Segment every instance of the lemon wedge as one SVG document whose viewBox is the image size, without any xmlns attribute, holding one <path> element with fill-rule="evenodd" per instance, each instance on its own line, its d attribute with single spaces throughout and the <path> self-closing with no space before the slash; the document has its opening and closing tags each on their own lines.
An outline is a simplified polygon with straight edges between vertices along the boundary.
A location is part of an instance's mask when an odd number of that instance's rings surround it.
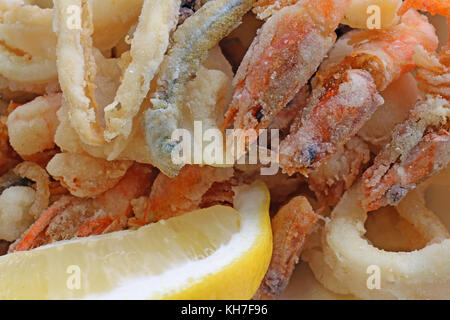
<svg viewBox="0 0 450 320">
<path fill-rule="evenodd" d="M 0 299 L 250 299 L 257 290 L 267 270 L 272 255 L 272 237 L 269 213 L 269 192 L 263 183 L 257 182 L 249 186 L 243 186 L 236 189 L 235 208 L 217 206 L 189 213 L 144 227 L 136 231 L 125 231 L 94 237 L 61 242 L 29 251 L 16 253 L 0 257 Z"/>
</svg>

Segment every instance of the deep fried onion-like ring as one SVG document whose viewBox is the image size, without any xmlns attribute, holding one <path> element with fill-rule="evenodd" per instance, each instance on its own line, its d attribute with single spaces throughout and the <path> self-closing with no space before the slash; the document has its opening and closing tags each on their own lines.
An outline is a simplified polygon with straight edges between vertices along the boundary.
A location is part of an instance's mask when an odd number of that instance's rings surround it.
<svg viewBox="0 0 450 320">
<path fill-rule="evenodd" d="M 43 8 L 36 5 L 36 1 L 13 0 L 0 0 L 0 75 L 13 83 L 12 87 L 25 87 L 27 92 L 36 92 L 36 86 L 44 86 L 57 81 L 56 54 L 56 38 L 53 28 L 55 8 Z M 143 0 L 129 0 L 125 1 L 105 0 L 94 0 L 92 4 L 94 32 L 93 37 L 94 46 L 100 50 L 108 50 L 115 46 L 127 33 L 132 25 L 135 24 L 140 13 Z M 61 21 L 65 24 L 74 21 L 69 15 L 76 13 L 72 10 L 68 10 L 68 18 Z M 43 93 L 46 89 L 42 89 L 37 93 Z"/>
<path fill-rule="evenodd" d="M 450 297 L 450 240 L 448 233 L 442 226 L 434 227 L 441 222 L 419 201 L 414 201 L 416 190 L 411 192 L 405 199 L 405 203 L 414 202 L 414 213 L 405 214 L 403 210 L 398 211 L 404 218 L 412 220 L 413 224 L 420 225 L 430 231 L 427 235 L 429 242 L 425 248 L 412 252 L 388 252 L 375 247 L 364 237 L 365 231 L 364 224 L 368 214 L 359 206 L 358 201 L 362 196 L 360 183 L 348 191 L 333 212 L 331 221 L 325 226 L 323 244 L 324 258 L 326 263 L 333 271 L 334 277 L 353 294 L 366 299 L 390 299 L 394 298 L 405 299 L 445 299 Z M 379 268 L 381 289 L 377 290 L 368 288 L 367 283 L 369 276 L 367 272 L 369 266 L 375 266 Z M 448 180 L 444 182 L 448 184 Z"/>
</svg>

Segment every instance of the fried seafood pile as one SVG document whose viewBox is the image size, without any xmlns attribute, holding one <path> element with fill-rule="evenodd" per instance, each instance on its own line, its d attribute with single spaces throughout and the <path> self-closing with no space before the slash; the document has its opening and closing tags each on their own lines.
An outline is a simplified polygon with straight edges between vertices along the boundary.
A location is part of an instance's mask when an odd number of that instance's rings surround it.
<svg viewBox="0 0 450 320">
<path fill-rule="evenodd" d="M 430 15 L 441 15 L 450 22 L 450 2 L 442 0 L 189 0 L 56 0 L 52 1 L 0 0 L 0 254 L 33 249 L 53 242 L 136 228 L 201 208 L 217 205 L 233 206 L 234 187 L 261 179 L 270 187 L 274 253 L 270 267 L 254 299 L 271 299 L 280 297 L 300 259 L 308 264 L 320 284 L 334 292 L 367 299 L 450 299 L 450 235 L 444 223 L 426 206 L 425 191 L 433 184 L 448 186 L 450 153 L 450 45 L 439 39 Z M 173 132 L 180 128 L 192 133 L 195 146 L 197 122 L 202 122 L 202 134 L 212 129 L 227 135 L 232 128 L 260 133 L 267 129 L 279 129 L 281 142 L 270 146 L 279 156 L 280 173 L 260 176 L 261 165 L 207 165 L 205 161 L 194 164 L 174 162 L 172 155 L 185 142 L 172 139 Z M 382 19 L 378 28 L 369 28 L 367 7 L 376 7 Z M 367 270 L 374 266 L 381 272 L 380 289 L 369 286 Z M 236 141 L 247 147 L 260 141 L 256 133 Z M 383 233 L 394 225 L 399 234 L 389 238 Z"/>
</svg>

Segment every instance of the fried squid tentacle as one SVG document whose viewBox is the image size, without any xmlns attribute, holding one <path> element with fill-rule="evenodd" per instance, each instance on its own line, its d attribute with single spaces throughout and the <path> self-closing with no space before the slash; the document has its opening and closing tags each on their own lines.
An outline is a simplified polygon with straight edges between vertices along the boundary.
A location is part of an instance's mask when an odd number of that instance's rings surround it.
<svg viewBox="0 0 450 320">
<path fill-rule="evenodd" d="M 153 107 L 145 113 L 145 125 L 147 145 L 155 160 L 155 165 L 166 174 L 173 177 L 177 175 L 182 166 L 172 163 L 171 154 L 177 143 L 170 138 L 174 130 L 178 128 L 181 117 L 181 109 L 188 81 L 194 78 L 203 61 L 207 58 L 208 51 L 218 44 L 218 42 L 230 33 L 241 22 L 242 18 L 252 7 L 254 0 L 214 0 L 207 3 L 179 27 L 173 36 L 173 44 L 161 67 L 160 75 L 158 80 L 159 88 L 154 99 L 152 99 Z"/>
</svg>

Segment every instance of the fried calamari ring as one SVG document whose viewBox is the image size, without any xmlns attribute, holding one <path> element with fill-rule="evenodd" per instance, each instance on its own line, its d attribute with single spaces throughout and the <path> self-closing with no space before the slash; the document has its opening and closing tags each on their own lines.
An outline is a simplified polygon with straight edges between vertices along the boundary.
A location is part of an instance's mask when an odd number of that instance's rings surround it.
<svg viewBox="0 0 450 320">
<path fill-rule="evenodd" d="M 52 31 L 52 10 L 48 9 L 42 9 L 36 6 L 25 5 L 20 1 L 1 0 L 0 3 L 0 75 L 12 81 L 34 83 L 44 83 L 49 82 L 57 78 L 54 49 L 56 44 L 55 37 Z M 41 41 L 36 41 L 36 39 L 44 39 Z"/>
<path fill-rule="evenodd" d="M 347 287 L 335 276 L 333 270 L 325 261 L 324 254 L 320 246 L 316 248 L 309 249 L 305 251 L 302 255 L 302 259 L 308 263 L 310 268 L 313 273 L 316 280 L 326 288 L 331 291 L 338 294 L 344 295 L 348 295 L 351 293 Z"/>
<path fill-rule="evenodd" d="M 84 142 L 90 145 L 102 145 L 104 142 L 103 133 L 98 118 L 97 110 L 98 106 L 95 97 L 95 80 L 97 69 L 95 62 L 92 38 L 92 34 L 94 29 L 92 15 L 93 10 L 91 1 L 83 0 L 56 0 L 54 3 L 57 14 L 57 35 L 58 39 L 57 46 L 57 63 L 60 85 L 65 98 L 71 107 L 70 112 L 71 124 Z M 73 17 L 73 7 L 79 8 L 80 12 L 79 18 L 81 22 L 81 26 L 75 27 L 68 23 Z"/>
<path fill-rule="evenodd" d="M 147 111 L 145 115 L 146 139 L 149 150 L 156 161 L 155 165 L 166 174 L 173 177 L 178 174 L 181 167 L 172 163 L 171 154 L 177 143 L 171 139 L 172 132 L 176 129 L 181 118 L 180 110 L 188 81 L 194 78 L 202 63 L 206 60 L 209 50 L 216 46 L 218 42 L 230 33 L 241 21 L 244 14 L 250 10 L 255 0 L 216 0 L 208 2 L 192 16 L 181 25 L 173 35 L 173 44 L 161 67 L 161 72 L 158 80 L 159 88 L 154 99 L 152 99 L 153 108 Z"/>
<path fill-rule="evenodd" d="M 105 145 L 105 139 L 98 112 L 99 107 L 95 95 L 95 81 L 97 69 L 94 57 L 93 42 L 92 36 L 94 31 L 93 18 L 93 6 L 92 1 L 84 0 L 59 0 L 54 3 L 58 14 L 57 27 L 58 40 L 57 47 L 59 80 L 66 99 L 70 106 L 70 113 L 71 123 L 84 143 L 94 146 Z M 170 31 L 176 24 L 180 2 L 176 0 L 161 2 L 153 0 L 147 0 L 136 33 L 137 38 L 133 42 L 131 52 L 131 62 L 125 72 L 123 84 L 119 90 L 119 95 L 117 101 L 121 102 L 121 106 L 113 106 L 108 109 L 107 119 L 107 126 L 113 126 L 113 134 L 107 131 L 106 135 L 109 140 L 116 135 L 115 131 L 123 130 L 127 137 L 131 131 L 132 120 L 139 110 L 141 104 L 149 89 L 150 83 L 157 68 L 162 60 L 162 56 L 167 49 Z M 74 28 L 66 22 L 72 18 L 73 13 L 70 9 L 74 6 L 80 8 L 81 28 Z M 118 122 L 111 118 L 111 110 L 119 110 L 119 116 L 126 117 L 127 123 Z M 156 33 L 148 42 L 143 42 L 147 35 Z M 135 90 L 131 90 L 136 83 L 140 83 L 140 87 Z M 161 41 L 160 45 L 152 45 L 157 38 Z M 164 27 L 159 27 L 161 22 Z"/>
<path fill-rule="evenodd" d="M 130 135 L 134 118 L 138 112 L 143 100 L 146 96 L 150 87 L 150 83 L 163 60 L 164 56 L 169 44 L 169 37 L 170 33 L 177 25 L 179 9 L 181 4 L 180 0 L 168 0 L 164 1 L 145 1 L 136 31 L 131 44 L 131 61 L 126 70 L 123 79 L 113 103 L 105 108 L 105 119 L 106 123 L 105 138 L 108 142 L 119 136 L 126 138 Z"/>
<path fill-rule="evenodd" d="M 377 248 L 370 244 L 363 236 L 365 232 L 364 223 L 368 214 L 359 206 L 358 201 L 362 196 L 359 184 L 348 191 L 333 212 L 331 221 L 325 227 L 323 242 L 324 260 L 333 272 L 334 277 L 353 294 L 366 299 L 390 299 L 394 298 L 405 299 L 448 299 L 450 295 L 450 243 L 448 232 L 440 228 L 430 229 L 428 237 L 431 241 L 425 248 L 411 252 L 388 252 Z M 367 271 L 369 266 L 377 266 L 380 270 L 381 290 L 370 290 L 367 285 L 368 277 Z M 420 224 L 427 228 L 436 223 L 436 218 L 430 218 L 414 211 L 415 219 L 412 223 Z M 417 190 L 404 199 L 406 204 Z M 412 216 L 411 212 L 403 216 L 407 218 Z"/>
<path fill-rule="evenodd" d="M 53 24 L 54 8 L 42 8 L 34 4 L 40 2 L 17 0 L 0 0 L 0 75 L 16 83 L 28 86 L 34 89 L 37 84 L 44 84 L 53 82 L 57 79 L 56 56 L 56 37 L 53 31 Z M 93 9 L 95 32 L 93 36 L 94 45 L 101 50 L 108 50 L 115 46 L 126 34 L 132 25 L 136 23 L 140 12 L 143 0 L 116 1 L 112 0 L 97 0 L 92 3 Z M 74 13 L 74 10 L 67 12 L 69 15 Z M 69 19 L 63 22 L 73 21 Z"/>
<path fill-rule="evenodd" d="M 437 184 L 448 185 L 450 178 L 450 168 L 447 168 L 438 174 L 432 177 L 417 187 L 415 191 L 409 193 L 403 202 L 402 200 L 396 208 L 399 214 L 413 225 L 427 241 L 431 243 L 435 242 L 439 242 L 450 237 L 449 233 L 445 226 L 437 216 L 430 210 L 426 207 L 425 192 L 430 185 Z"/>
</svg>

